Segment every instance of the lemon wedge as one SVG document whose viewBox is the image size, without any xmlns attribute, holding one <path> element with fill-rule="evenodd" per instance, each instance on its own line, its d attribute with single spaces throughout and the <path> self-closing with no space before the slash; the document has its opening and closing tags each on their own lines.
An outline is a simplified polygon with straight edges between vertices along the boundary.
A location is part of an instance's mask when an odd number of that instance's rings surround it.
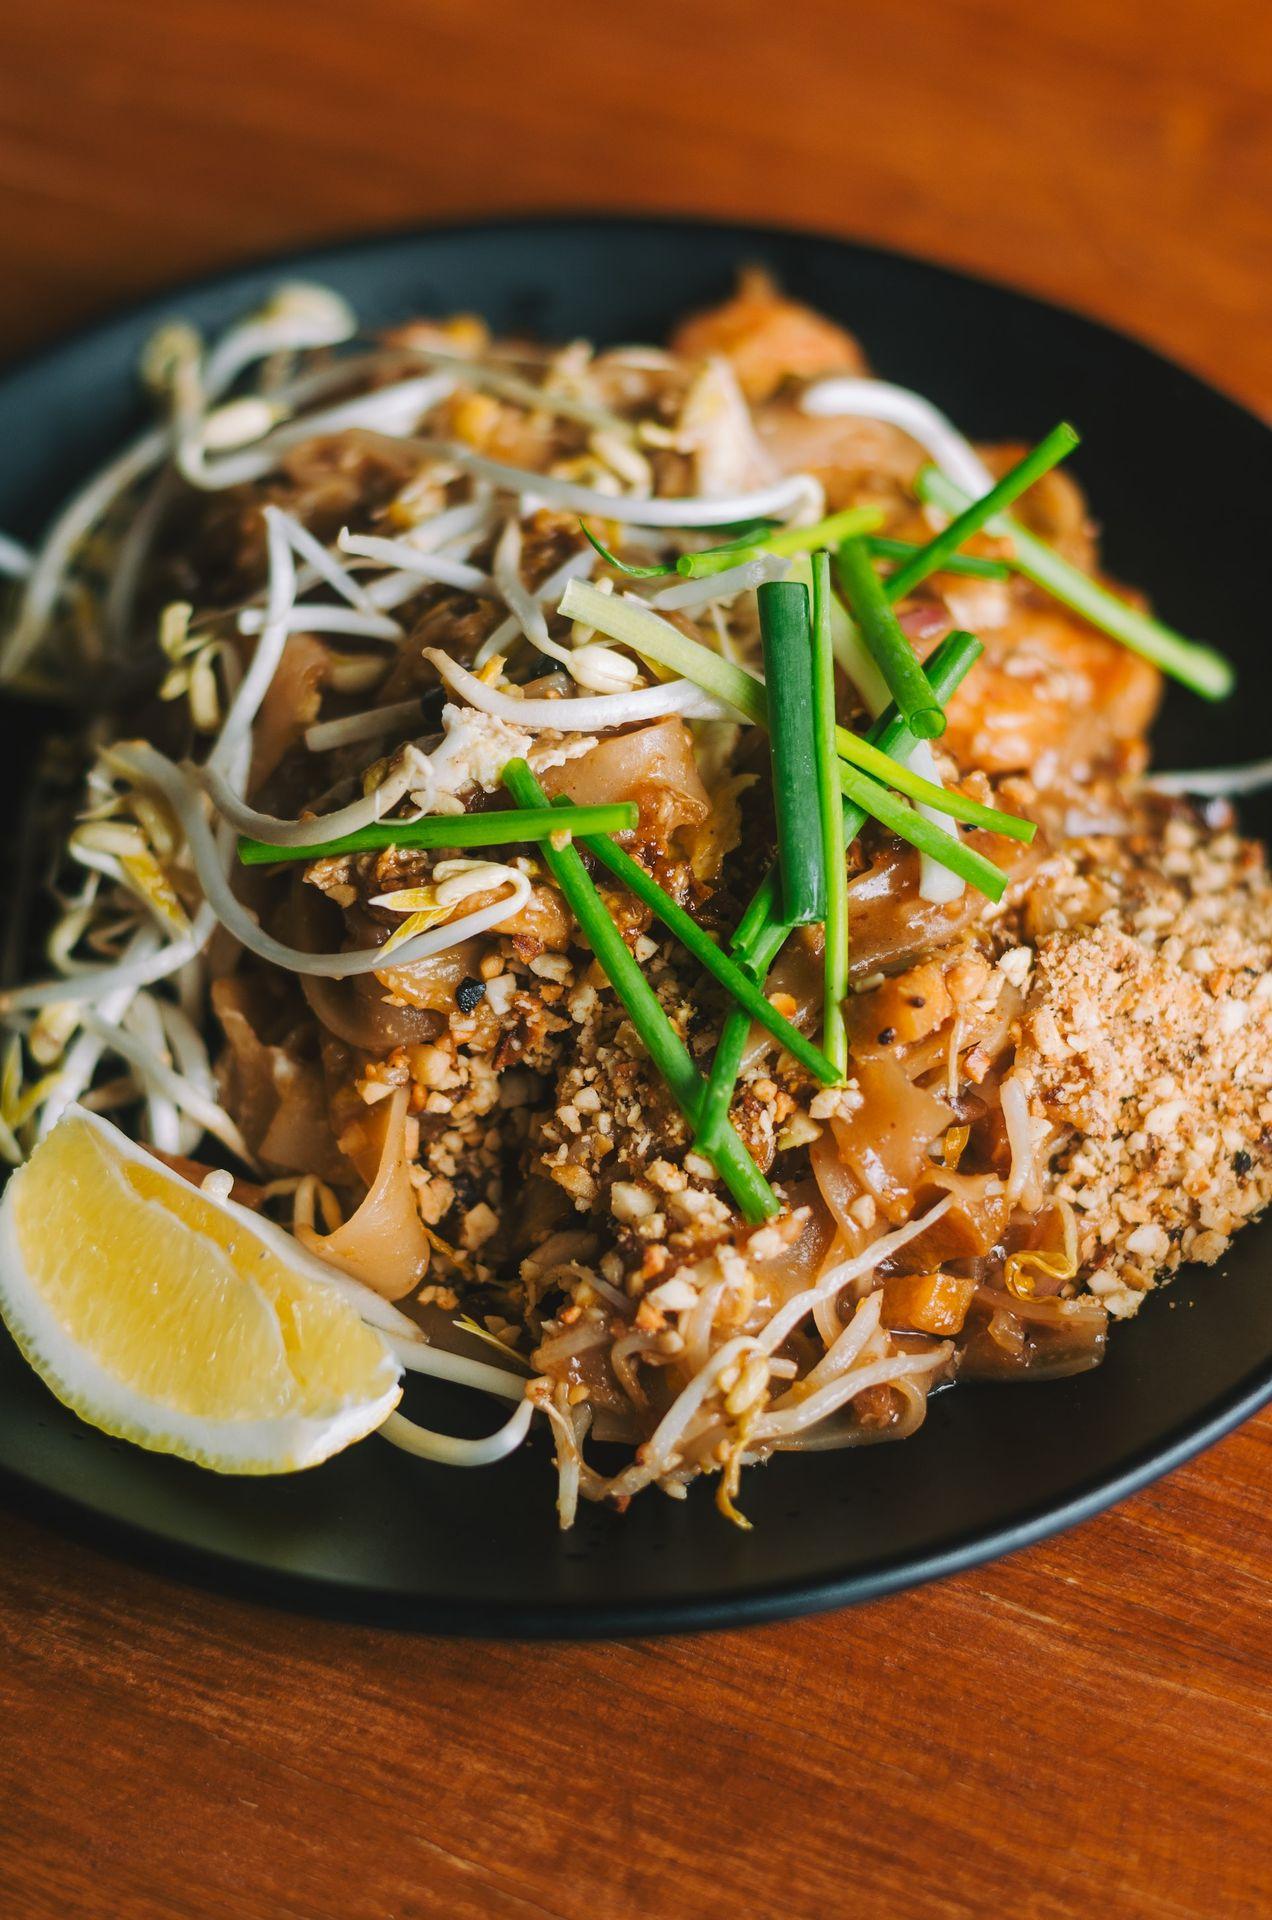
<svg viewBox="0 0 1272 1920">
<path fill-rule="evenodd" d="M 182 1180 L 101 1118 L 73 1108 L 9 1182 L 0 1209 L 0 1311 L 22 1353 L 58 1398 L 94 1427 L 152 1450 L 176 1454 L 219 1472 L 242 1474 L 285 1472 L 313 1466 L 381 1425 L 401 1397 L 400 1369 L 384 1337 L 359 1317 L 348 1280 L 331 1275 L 273 1225 Z"/>
</svg>

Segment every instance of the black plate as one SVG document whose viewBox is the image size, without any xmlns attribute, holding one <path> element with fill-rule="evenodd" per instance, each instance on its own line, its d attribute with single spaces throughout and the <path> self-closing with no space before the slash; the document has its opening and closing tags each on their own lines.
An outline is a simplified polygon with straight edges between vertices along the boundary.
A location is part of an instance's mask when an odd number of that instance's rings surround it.
<svg viewBox="0 0 1272 1920">
<path fill-rule="evenodd" d="M 1105 1368 L 1076 1380 L 1026 1387 L 966 1387 L 936 1398 L 923 1431 L 901 1446 L 780 1460 L 747 1476 L 742 1503 L 756 1526 L 744 1535 L 720 1520 L 704 1487 L 681 1505 L 648 1493 L 623 1517 L 586 1508 L 572 1536 L 555 1532 L 548 1447 L 542 1436 L 504 1465 L 465 1474 L 422 1465 L 373 1440 L 306 1475 L 263 1482 L 226 1480 L 110 1441 L 73 1420 L 4 1344 L 0 1348 L 0 1469 L 23 1504 L 106 1538 L 164 1570 L 179 1569 L 291 1603 L 441 1631 L 589 1635 L 738 1624 L 848 1603 L 971 1565 L 1085 1517 L 1180 1462 L 1272 1398 L 1271 1225 L 1245 1232 L 1218 1273 L 1189 1272 L 1114 1336 Z M 811 236 L 693 222 L 542 219 L 375 240 L 243 271 L 154 302 L 53 349 L 0 381 L 0 526 L 28 537 L 71 485 L 140 419 L 133 369 L 142 343 L 159 321 L 177 313 L 215 330 L 286 275 L 316 276 L 345 292 L 371 324 L 463 307 L 548 338 L 658 339 L 683 310 L 721 295 L 740 263 L 765 261 L 789 289 L 857 330 L 880 373 L 923 390 L 976 437 L 1036 438 L 1063 415 L 1088 435 L 1074 466 L 1106 522 L 1110 567 L 1150 588 L 1167 618 L 1224 646 L 1241 666 L 1241 695 L 1221 711 L 1173 693 L 1159 735 L 1159 757 L 1180 764 L 1252 757 L 1266 748 L 1267 505 L 1272 474 L 1272 434 L 1233 403 L 1140 345 L 1053 306 L 910 259 Z M 412 1407 L 472 1433 L 489 1417 L 460 1396 L 415 1385 Z M 6 739 L 15 746 L 30 723 L 10 708 Z"/>
</svg>

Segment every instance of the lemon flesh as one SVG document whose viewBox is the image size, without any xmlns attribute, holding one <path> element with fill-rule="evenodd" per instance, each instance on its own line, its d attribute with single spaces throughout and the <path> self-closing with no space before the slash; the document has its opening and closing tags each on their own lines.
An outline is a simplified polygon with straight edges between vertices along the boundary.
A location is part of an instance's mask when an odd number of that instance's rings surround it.
<svg viewBox="0 0 1272 1920">
<path fill-rule="evenodd" d="M 285 1241 L 240 1208 L 215 1200 L 177 1177 L 98 1117 L 73 1110 L 10 1180 L 0 1211 L 0 1310 L 24 1355 L 56 1395 L 92 1426 L 157 1451 L 175 1453 L 221 1472 L 276 1473 L 313 1465 L 380 1425 L 400 1398 L 400 1370 L 383 1337 L 362 1322 L 345 1292 L 315 1276 L 313 1260 L 290 1262 Z"/>
</svg>

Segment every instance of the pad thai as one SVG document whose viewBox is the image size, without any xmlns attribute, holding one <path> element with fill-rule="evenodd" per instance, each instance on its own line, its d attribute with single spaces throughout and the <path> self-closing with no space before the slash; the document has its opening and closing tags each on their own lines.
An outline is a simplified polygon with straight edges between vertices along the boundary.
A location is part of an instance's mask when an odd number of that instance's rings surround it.
<svg viewBox="0 0 1272 1920">
<path fill-rule="evenodd" d="M 71 500 L 35 549 L 3 543 L 12 606 L 0 669 L 8 687 L 81 705 L 41 760 L 37 832 L 48 865 L 41 961 L 6 992 L 0 1147 L 25 1181 L 76 1118 L 127 1138 L 118 1165 L 169 1169 L 222 1216 L 351 1304 L 400 1366 L 458 1381 L 514 1409 L 488 1440 L 457 1439 L 375 1402 L 374 1429 L 424 1458 L 478 1466 L 549 1430 L 565 1527 L 583 1499 L 622 1505 L 647 1486 L 679 1499 L 704 1474 L 735 1521 L 742 1468 L 783 1452 L 905 1438 L 921 1426 L 930 1394 L 960 1380 L 1047 1380 L 1097 1366 L 1109 1331 L 1183 1262 L 1211 1263 L 1272 1192 L 1272 896 L 1261 850 L 1236 832 L 1226 773 L 1154 781 L 1146 742 L 1166 675 L 1209 700 L 1230 690 L 1225 659 L 1155 619 L 1139 594 L 1105 577 L 1064 423 L 1035 447 L 974 445 L 923 395 L 872 377 L 854 338 L 753 272 L 724 304 L 682 321 L 665 348 L 501 339 L 468 314 L 367 335 L 337 295 L 292 285 L 216 341 L 171 324 L 150 343 L 142 370 L 158 419 Z"/>
</svg>

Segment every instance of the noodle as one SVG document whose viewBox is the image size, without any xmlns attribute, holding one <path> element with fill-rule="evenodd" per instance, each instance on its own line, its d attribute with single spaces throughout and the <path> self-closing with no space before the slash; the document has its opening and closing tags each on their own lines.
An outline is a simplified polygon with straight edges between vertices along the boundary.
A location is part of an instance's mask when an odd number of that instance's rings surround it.
<svg viewBox="0 0 1272 1920">
<path fill-rule="evenodd" d="M 18 1163 L 75 1103 L 114 1114 L 234 1212 L 235 1177 L 254 1176 L 252 1231 L 382 1331 L 404 1368 L 508 1403 L 492 1433 L 468 1440 L 392 1413 L 383 1438 L 436 1465 L 491 1466 L 550 1427 L 563 1528 L 585 1500 L 624 1504 L 651 1485 L 676 1501 L 714 1475 L 720 1512 L 742 1527 L 741 1470 L 774 1454 L 856 1446 L 916 1432 L 931 1394 L 961 1378 L 1055 1378 L 1099 1363 L 1111 1321 L 1272 1196 L 1272 1162 L 1259 1103 L 1272 1073 L 1272 887 L 1250 846 L 1169 794 L 1253 791 L 1266 767 L 1142 779 L 1158 673 L 1030 561 L 1020 529 L 987 528 L 1018 569 L 990 586 L 960 578 L 945 547 L 912 568 L 886 633 L 866 581 L 829 607 L 829 656 L 819 651 L 818 765 L 776 765 L 759 720 L 765 595 L 810 593 L 846 524 L 879 526 L 878 552 L 905 555 L 939 519 L 940 484 L 979 497 L 996 467 L 924 396 L 862 375 L 855 342 L 757 282 L 735 303 L 687 322 L 667 352 L 467 346 L 474 327 L 415 326 L 328 359 L 357 329 L 339 296 L 296 286 L 210 344 L 178 324 L 151 345 L 144 368 L 161 416 L 67 503 L 34 553 L 0 535 L 0 571 L 17 583 L 0 676 L 45 683 L 127 666 L 84 737 L 82 806 L 48 861 L 55 893 L 42 977 L 1 994 L 0 1151 Z M 791 864 L 823 847 L 789 843 L 788 792 L 806 776 L 830 799 L 850 731 L 878 722 L 883 744 L 962 812 L 859 817 L 826 921 L 791 927 L 784 915 Z M 393 835 L 393 822 L 503 811 L 526 768 L 562 813 L 562 832 L 467 859 Z M 1028 525 L 1103 587 L 1082 500 L 1058 479 L 1029 490 Z M 884 715 L 915 674 L 906 646 L 942 686 L 940 753 Z M 632 806 L 617 846 L 569 836 L 567 804 Z M 236 835 L 303 858 L 240 862 Z M 709 948 L 728 945 L 776 1020 Z"/>
</svg>

